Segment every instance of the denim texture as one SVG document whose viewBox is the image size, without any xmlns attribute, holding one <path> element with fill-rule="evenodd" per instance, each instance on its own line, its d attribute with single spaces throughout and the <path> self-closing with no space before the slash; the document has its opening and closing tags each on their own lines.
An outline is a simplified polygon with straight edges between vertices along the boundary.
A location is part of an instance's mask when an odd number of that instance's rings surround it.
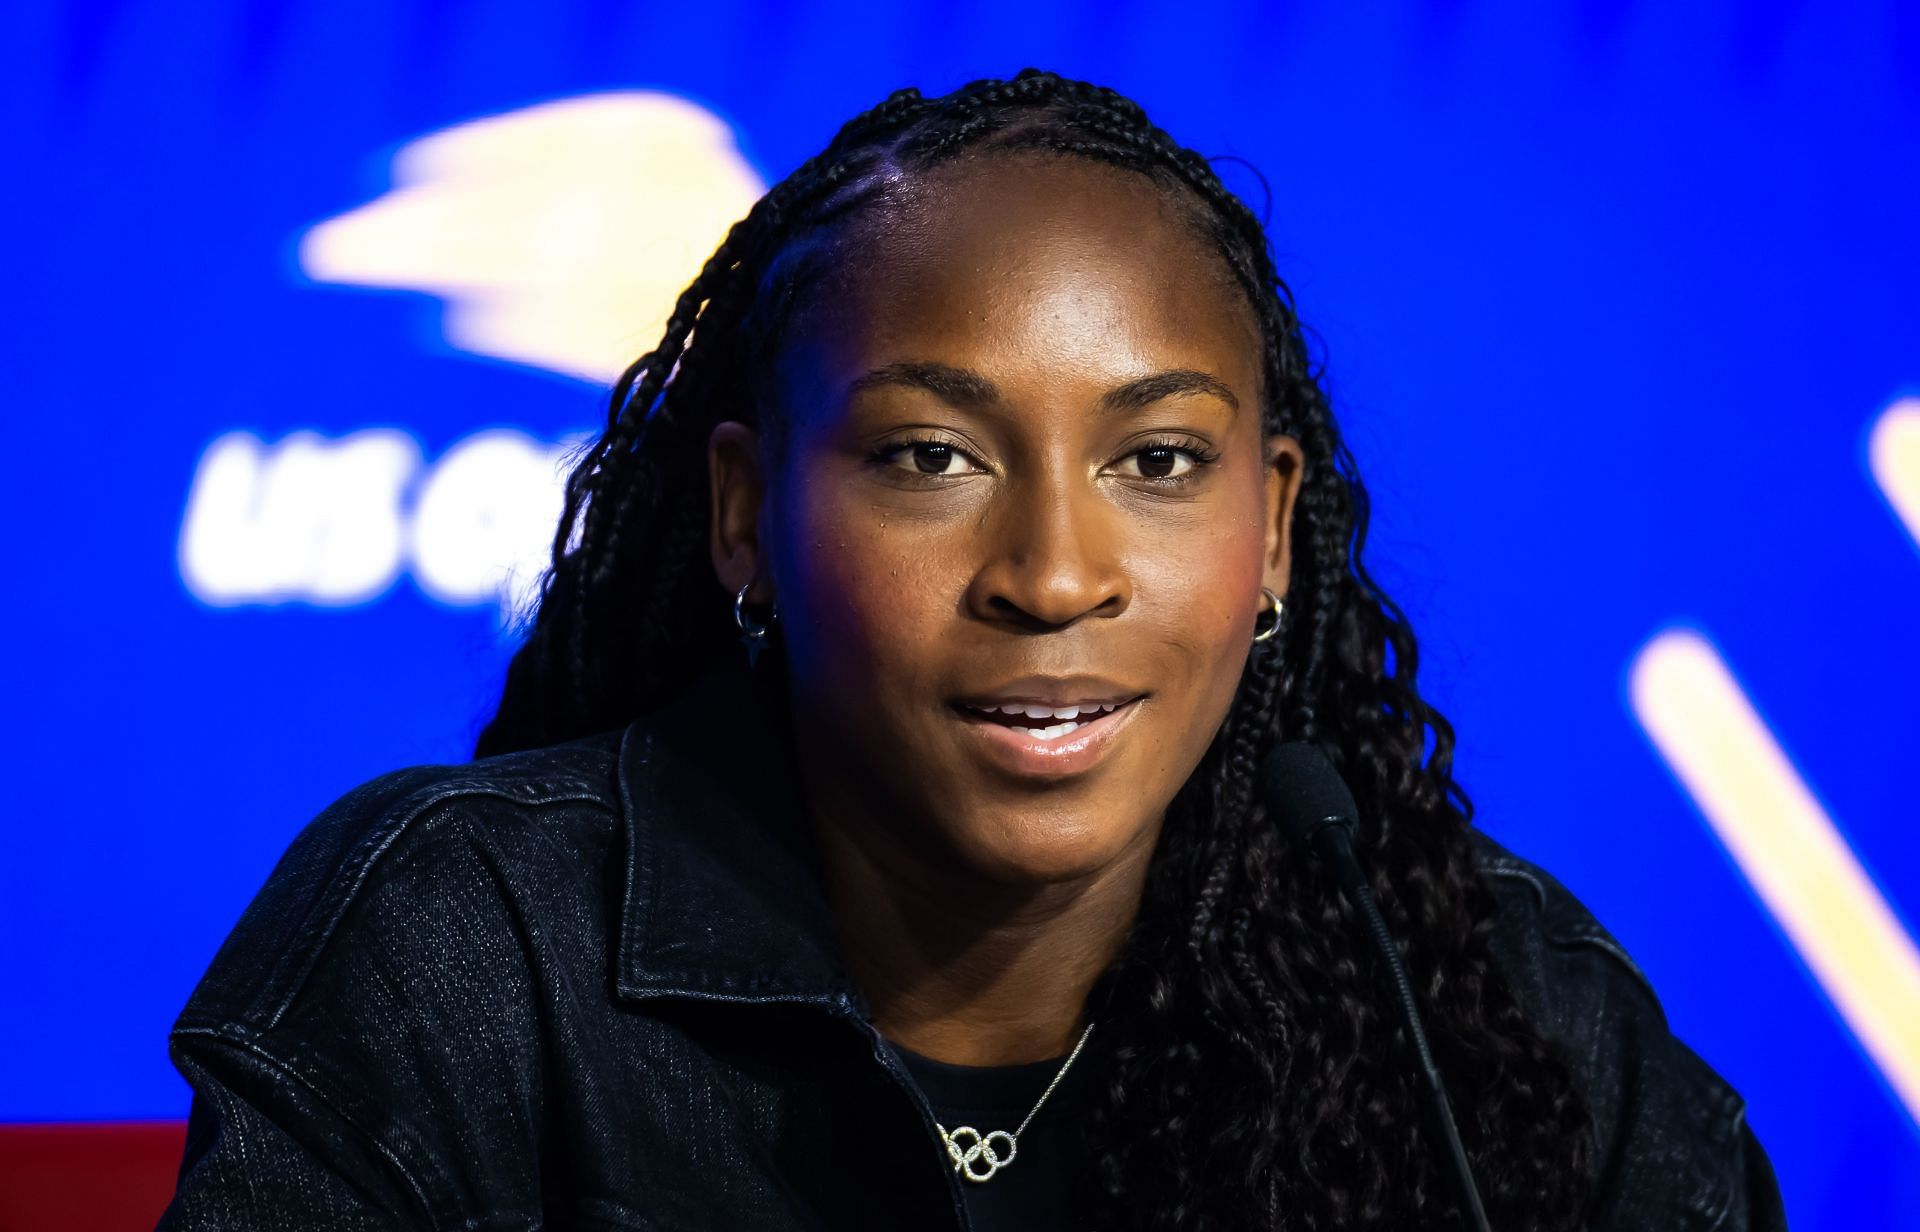
<svg viewBox="0 0 1920 1232">
<path fill-rule="evenodd" d="M 173 1028 L 170 1055 L 194 1092 L 180 1181 L 160 1229 L 675 1229 L 966 1228 L 965 1206 L 927 1104 L 868 1020 L 869 1007 L 843 967 L 783 728 L 754 677 L 735 667 L 719 671 L 682 700 L 623 729 L 573 743 L 458 765 L 399 770 L 349 792 L 301 832 L 216 956 Z M 1619 946 L 1551 876 L 1482 838 L 1483 867 L 1500 903 L 1495 953 L 1535 1021 L 1567 1043 L 1598 1120 L 1602 1195 L 1594 1229 L 1782 1229 L 1775 1182 L 1734 1091 L 1670 1032 L 1648 983 Z"/>
</svg>

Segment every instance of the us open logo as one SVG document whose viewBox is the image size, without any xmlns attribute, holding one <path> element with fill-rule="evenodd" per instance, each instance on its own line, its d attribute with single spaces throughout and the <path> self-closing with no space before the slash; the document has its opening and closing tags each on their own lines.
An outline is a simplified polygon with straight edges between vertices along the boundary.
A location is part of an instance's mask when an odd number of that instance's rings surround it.
<svg viewBox="0 0 1920 1232">
<path fill-rule="evenodd" d="M 685 98 L 654 92 L 612 92 L 557 100 L 435 132 L 405 145 L 393 158 L 391 190 L 359 208 L 316 224 L 300 238 L 300 266 L 321 283 L 428 291 L 444 300 L 443 335 L 457 349 L 559 373 L 603 388 L 659 338 L 672 303 L 737 218 L 765 191 L 725 122 Z M 432 599 L 454 606 L 498 604 L 504 622 L 514 622 L 538 587 L 560 511 L 565 466 L 582 437 L 547 442 L 508 428 L 475 434 L 430 463 L 405 429 L 373 426 L 336 438 L 300 431 L 273 441 L 237 430 L 210 442 L 195 468 L 178 543 L 179 576 L 199 601 L 216 606 L 294 603 L 336 607 L 374 602 L 408 573 Z"/>
</svg>

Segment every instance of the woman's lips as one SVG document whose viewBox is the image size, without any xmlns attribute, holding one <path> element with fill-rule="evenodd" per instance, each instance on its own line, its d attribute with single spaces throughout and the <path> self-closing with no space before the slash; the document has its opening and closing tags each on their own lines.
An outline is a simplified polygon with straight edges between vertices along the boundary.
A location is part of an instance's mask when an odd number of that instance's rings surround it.
<svg viewBox="0 0 1920 1232">
<path fill-rule="evenodd" d="M 1107 754 L 1139 708 L 1142 698 L 1137 698 L 1095 718 L 1079 717 L 1074 731 L 1051 739 L 1042 739 L 1029 729 L 1005 725 L 964 706 L 955 708 L 965 728 L 977 737 L 986 756 L 1001 768 L 1022 777 L 1057 778 L 1082 773 L 1094 767 Z M 1052 721 L 1044 719 L 1029 720 L 1037 728 Z"/>
</svg>

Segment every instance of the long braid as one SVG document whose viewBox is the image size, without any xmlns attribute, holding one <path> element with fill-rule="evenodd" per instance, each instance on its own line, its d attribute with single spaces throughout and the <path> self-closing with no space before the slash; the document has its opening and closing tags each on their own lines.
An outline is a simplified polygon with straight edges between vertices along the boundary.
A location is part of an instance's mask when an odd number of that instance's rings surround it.
<svg viewBox="0 0 1920 1232">
<path fill-rule="evenodd" d="M 484 754 L 546 744 L 616 725 L 669 701 L 730 646 L 727 602 L 704 565 L 708 522 L 703 448 L 714 423 L 737 418 L 778 442 L 785 423 L 765 377 L 789 327 L 816 300 L 821 278 L 849 276 L 832 243 L 842 222 L 884 215 L 901 182 L 965 155 L 1084 158 L 1145 175 L 1188 211 L 1250 306 L 1262 340 L 1262 430 L 1296 438 L 1306 459 L 1293 516 L 1293 557 L 1281 630 L 1250 659 L 1222 729 L 1168 809 L 1132 934 L 1089 998 L 1089 1011 L 1108 1024 L 1083 1063 L 1100 1074 L 1086 1115 L 1085 1227 L 1419 1228 L 1448 1224 L 1454 1203 L 1424 1135 L 1411 1069 L 1396 1057 L 1375 971 L 1328 880 L 1293 848 L 1254 799 L 1255 766 L 1278 738 L 1317 742 L 1344 772 L 1367 819 L 1359 841 L 1385 916 L 1406 953 L 1491 1217 L 1503 1229 L 1576 1228 L 1590 1187 L 1584 1102 L 1561 1055 L 1523 1015 L 1486 948 L 1493 900 L 1474 872 L 1467 837 L 1472 805 L 1451 778 L 1453 729 L 1416 691 L 1417 646 L 1403 613 L 1376 586 L 1361 561 L 1369 518 L 1365 491 L 1318 382 L 1291 294 L 1279 278 L 1262 224 L 1198 155 L 1177 145 L 1132 101 L 1104 88 L 1029 70 L 1009 80 L 981 80 L 938 99 L 902 89 L 844 124 L 828 146 L 767 193 L 737 225 L 677 302 L 660 344 L 628 369 L 613 391 L 606 429 L 572 471 L 538 612 L 477 751 Z"/>
</svg>

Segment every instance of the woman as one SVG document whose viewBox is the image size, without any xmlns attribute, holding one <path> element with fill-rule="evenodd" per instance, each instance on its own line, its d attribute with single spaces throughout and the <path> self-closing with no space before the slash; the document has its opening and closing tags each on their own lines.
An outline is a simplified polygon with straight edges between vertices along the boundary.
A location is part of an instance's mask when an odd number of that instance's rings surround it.
<svg viewBox="0 0 1920 1232">
<path fill-rule="evenodd" d="M 1772 1177 L 1734 1092 L 1668 1032 L 1651 990 L 1609 936 L 1549 877 L 1478 835 L 1450 773 L 1451 729 L 1416 693 L 1413 634 L 1361 565 L 1367 506 L 1257 221 L 1208 169 L 1113 92 L 1034 71 L 931 99 L 904 90 L 859 117 L 739 222 L 616 390 L 607 430 L 573 472 L 543 603 L 472 765 L 402 771 L 353 792 L 305 831 L 215 962 L 176 1029 L 173 1054 L 197 1095 L 171 1227 L 1458 1228 L 1462 1208 L 1384 979 L 1327 872 L 1284 837 L 1255 788 L 1255 765 L 1281 740 L 1318 745 L 1358 797 L 1361 859 L 1404 954 L 1489 1224 L 1500 1229 L 1783 1227 Z"/>
</svg>

